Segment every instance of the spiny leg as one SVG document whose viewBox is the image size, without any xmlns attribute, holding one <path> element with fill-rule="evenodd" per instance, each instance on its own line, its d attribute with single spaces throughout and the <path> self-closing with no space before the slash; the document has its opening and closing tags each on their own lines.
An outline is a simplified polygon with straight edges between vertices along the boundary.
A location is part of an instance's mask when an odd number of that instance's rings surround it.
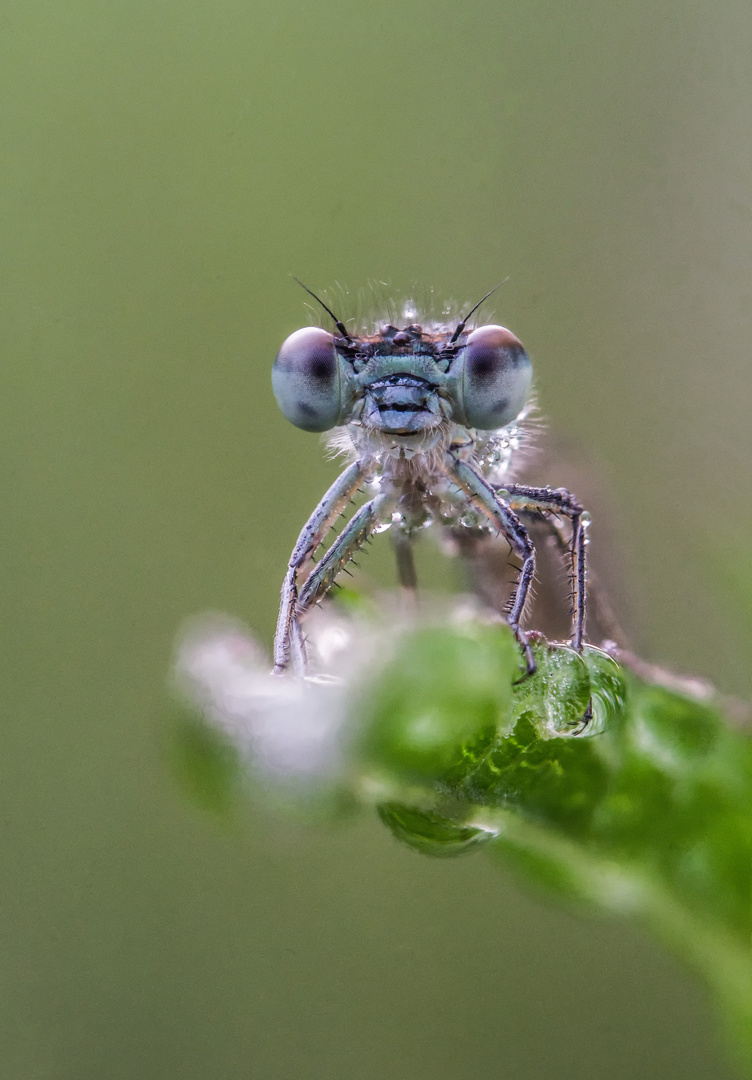
<svg viewBox="0 0 752 1080">
<path fill-rule="evenodd" d="M 522 485 L 509 485 L 506 489 L 511 503 L 525 509 L 546 510 L 569 518 L 571 522 L 571 538 L 567 548 L 571 560 L 573 615 L 571 646 L 581 653 L 583 647 L 587 607 L 587 572 L 586 553 L 589 518 L 576 498 L 565 489 L 538 488 Z M 593 716 L 592 696 L 582 717 L 581 724 L 573 734 L 581 734 L 588 728 Z M 554 529 L 554 534 L 561 540 L 561 533 Z"/>
<path fill-rule="evenodd" d="M 526 635 L 520 625 L 529 591 L 535 573 L 535 550 L 526 530 L 508 504 L 498 497 L 487 481 L 466 462 L 457 459 L 448 452 L 445 458 L 445 469 L 450 478 L 469 496 L 472 503 L 508 541 L 513 551 L 522 561 L 520 574 L 508 608 L 507 621 L 524 653 L 527 675 L 532 675 L 536 669 L 535 660 Z"/>
<path fill-rule="evenodd" d="M 588 614 L 595 622 L 601 636 L 614 642 L 621 648 L 627 648 L 628 637 L 618 622 L 607 594 L 592 567 L 587 565 L 587 596 Z M 549 531 L 556 545 L 557 550 L 571 560 L 571 537 L 561 522 L 554 518 L 540 515 L 538 519 L 541 525 Z"/>
<path fill-rule="evenodd" d="M 279 675 L 288 667 L 292 646 L 296 669 L 301 671 L 305 666 L 305 647 L 296 617 L 296 610 L 298 602 L 298 573 L 310 560 L 325 536 L 363 481 L 365 473 L 358 463 L 354 463 L 345 470 L 330 487 L 303 528 L 291 555 L 283 583 L 274 646 L 274 672 Z"/>
<path fill-rule="evenodd" d="M 583 645 L 587 612 L 587 564 L 586 560 L 587 530 L 589 519 L 578 500 L 564 488 L 555 489 L 518 485 L 508 485 L 505 489 L 509 496 L 510 504 L 519 509 L 547 510 L 568 518 L 571 522 L 571 539 L 568 545 L 571 563 L 572 585 L 572 630 L 571 645 L 580 653 Z"/>
<path fill-rule="evenodd" d="M 310 607 L 332 587 L 338 574 L 343 571 L 348 563 L 363 544 L 367 542 L 374 527 L 382 521 L 386 513 L 390 512 L 394 501 L 385 495 L 380 495 L 363 505 L 347 524 L 325 555 L 312 571 L 300 591 L 294 622 L 298 621 Z"/>
</svg>

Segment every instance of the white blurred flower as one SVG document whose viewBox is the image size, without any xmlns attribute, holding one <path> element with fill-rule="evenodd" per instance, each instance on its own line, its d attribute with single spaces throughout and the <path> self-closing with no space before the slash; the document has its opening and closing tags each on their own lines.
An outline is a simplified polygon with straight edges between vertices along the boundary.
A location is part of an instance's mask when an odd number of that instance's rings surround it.
<svg viewBox="0 0 752 1080">
<path fill-rule="evenodd" d="M 176 684 L 181 695 L 229 740 L 258 779 L 278 785 L 320 787 L 345 775 L 348 752 L 358 726 L 349 709 L 349 690 L 366 667 L 371 671 L 378 654 L 383 658 L 388 651 L 375 624 L 357 616 L 344 616 L 329 609 L 316 609 L 305 622 L 312 673 L 304 678 L 272 675 L 270 660 L 245 626 L 222 615 L 207 615 L 191 621 L 179 639 L 175 667 Z"/>
</svg>

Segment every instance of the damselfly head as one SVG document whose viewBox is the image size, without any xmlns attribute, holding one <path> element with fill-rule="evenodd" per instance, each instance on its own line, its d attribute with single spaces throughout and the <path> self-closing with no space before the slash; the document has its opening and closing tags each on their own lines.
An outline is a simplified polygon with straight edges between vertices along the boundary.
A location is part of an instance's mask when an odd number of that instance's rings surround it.
<svg viewBox="0 0 752 1080">
<path fill-rule="evenodd" d="M 285 417 L 302 430 L 321 432 L 354 421 L 398 437 L 434 428 L 448 421 L 473 429 L 496 430 L 513 422 L 526 406 L 532 383 L 532 364 L 523 346 L 511 331 L 495 323 L 468 329 L 467 322 L 486 297 L 458 321 L 426 325 L 412 320 L 401 327 L 388 322 L 372 333 L 353 334 L 323 301 L 318 301 L 335 323 L 336 334 L 312 325 L 296 331 L 284 341 L 273 366 L 272 381 L 275 397 Z M 411 307 L 409 314 L 413 320 L 417 314 Z"/>
</svg>

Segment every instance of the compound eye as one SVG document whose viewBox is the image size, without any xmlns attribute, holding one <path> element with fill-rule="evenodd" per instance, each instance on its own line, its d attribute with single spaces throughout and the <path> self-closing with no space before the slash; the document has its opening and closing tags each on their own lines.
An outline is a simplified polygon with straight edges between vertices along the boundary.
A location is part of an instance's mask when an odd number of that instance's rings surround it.
<svg viewBox="0 0 752 1080">
<path fill-rule="evenodd" d="M 272 388 L 279 407 L 287 419 L 297 427 L 307 431 L 320 432 L 334 427 L 340 419 L 341 407 L 341 375 L 340 362 L 335 349 L 333 335 L 318 327 L 306 327 L 296 331 L 284 341 L 276 357 L 272 372 Z"/>
<path fill-rule="evenodd" d="M 456 419 L 467 426 L 485 430 L 500 428 L 512 422 L 522 410 L 529 395 L 532 382 L 532 364 L 520 341 L 507 328 L 490 324 L 476 329 L 470 333 L 464 346 L 453 362 L 448 372 L 453 389 Z"/>
</svg>

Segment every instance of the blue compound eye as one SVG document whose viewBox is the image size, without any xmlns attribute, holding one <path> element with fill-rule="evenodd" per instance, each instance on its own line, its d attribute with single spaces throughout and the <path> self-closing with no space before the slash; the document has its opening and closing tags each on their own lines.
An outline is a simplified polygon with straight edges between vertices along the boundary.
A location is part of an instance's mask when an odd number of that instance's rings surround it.
<svg viewBox="0 0 752 1080">
<path fill-rule="evenodd" d="M 514 420 L 522 410 L 529 395 L 532 382 L 532 364 L 520 341 L 506 328 L 496 325 L 486 325 L 471 332 L 464 346 L 453 361 L 448 372 L 456 421 L 469 427 L 491 430 L 505 426 Z"/>
<path fill-rule="evenodd" d="M 333 335 L 318 327 L 305 327 L 295 332 L 284 341 L 275 360 L 272 372 L 272 388 L 279 407 L 287 419 L 298 428 L 313 432 L 325 431 L 339 424 L 343 411 L 343 362 L 336 352 Z"/>
</svg>

